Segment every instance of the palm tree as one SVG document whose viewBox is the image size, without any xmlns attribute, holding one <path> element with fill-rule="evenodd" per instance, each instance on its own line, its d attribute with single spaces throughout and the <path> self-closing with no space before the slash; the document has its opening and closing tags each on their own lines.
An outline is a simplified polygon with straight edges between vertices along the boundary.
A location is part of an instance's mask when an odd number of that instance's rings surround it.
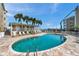
<svg viewBox="0 0 79 59">
<path fill-rule="evenodd" d="M 32 23 L 33 22 L 33 18 L 31 16 L 30 18 L 29 16 L 28 21 Z"/>
<path fill-rule="evenodd" d="M 39 25 L 37 26 L 42 25 L 42 21 L 41 20 L 37 20 L 36 23 Z"/>
<path fill-rule="evenodd" d="M 30 16 L 24 16 L 23 19 L 23 21 L 27 23 L 28 25 L 29 17 Z"/>
<path fill-rule="evenodd" d="M 40 20 L 39 19 L 39 24 L 42 25 L 42 21 Z"/>
<path fill-rule="evenodd" d="M 32 25 L 35 25 L 37 20 L 35 19 L 37 18 L 32 18 Z"/>
<path fill-rule="evenodd" d="M 17 21 L 18 18 L 18 22 L 21 22 L 23 18 L 23 14 L 21 13 L 16 13 L 18 14 L 14 15 L 15 20 Z"/>
<path fill-rule="evenodd" d="M 40 20 L 35 19 L 37 18 L 31 18 L 32 25 L 42 25 L 42 21 Z"/>
</svg>

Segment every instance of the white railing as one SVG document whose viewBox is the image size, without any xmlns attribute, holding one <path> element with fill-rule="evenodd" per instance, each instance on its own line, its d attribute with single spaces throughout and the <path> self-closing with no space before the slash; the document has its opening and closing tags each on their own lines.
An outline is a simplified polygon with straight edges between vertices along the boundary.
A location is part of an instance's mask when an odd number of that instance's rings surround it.
<svg viewBox="0 0 79 59">
<path fill-rule="evenodd" d="M 0 32 L 0 38 L 4 37 L 5 33 L 4 32 Z"/>
</svg>

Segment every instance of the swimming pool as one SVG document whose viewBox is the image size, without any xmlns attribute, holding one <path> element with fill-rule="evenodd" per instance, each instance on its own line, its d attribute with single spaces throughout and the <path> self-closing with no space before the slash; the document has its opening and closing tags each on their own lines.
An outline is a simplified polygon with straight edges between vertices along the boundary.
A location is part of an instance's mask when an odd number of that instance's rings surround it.
<svg viewBox="0 0 79 59">
<path fill-rule="evenodd" d="M 65 42 L 66 40 L 66 38 L 62 35 L 49 34 L 45 34 L 45 35 L 34 37 L 22 39 L 12 44 L 12 49 L 17 52 L 33 52 L 46 50 L 57 46 Z"/>
</svg>

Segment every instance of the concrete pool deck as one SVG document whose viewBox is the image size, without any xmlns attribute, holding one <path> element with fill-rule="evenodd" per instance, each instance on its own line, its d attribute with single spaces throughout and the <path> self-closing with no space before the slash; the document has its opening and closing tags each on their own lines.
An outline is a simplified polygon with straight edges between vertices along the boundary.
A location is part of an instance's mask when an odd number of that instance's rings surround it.
<svg viewBox="0 0 79 59">
<path fill-rule="evenodd" d="M 43 51 L 37 52 L 38 54 L 38 56 L 79 56 L 79 43 L 76 43 L 76 37 L 71 35 L 67 35 L 67 37 L 66 35 L 67 41 L 63 44 L 57 47 L 53 48 Z M 26 54 L 27 53 L 23 53 L 17 54 L 19 53 L 13 53 L 15 52 L 11 51 L 10 47 L 12 43 L 24 38 L 32 37 L 46 34 L 47 33 L 39 33 L 41 34 L 30 35 L 26 35 L 14 37 L 8 37 L 1 39 L 0 40 L 0 55 L 3 56 L 25 56 Z M 31 53 L 28 55 L 33 56 L 34 56 L 34 53 Z"/>
</svg>

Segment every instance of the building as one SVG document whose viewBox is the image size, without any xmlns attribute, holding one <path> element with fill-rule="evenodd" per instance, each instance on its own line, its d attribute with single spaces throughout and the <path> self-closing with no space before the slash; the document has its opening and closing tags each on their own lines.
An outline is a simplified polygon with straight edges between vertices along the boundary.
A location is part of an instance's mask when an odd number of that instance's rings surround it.
<svg viewBox="0 0 79 59">
<path fill-rule="evenodd" d="M 16 23 L 12 22 L 14 23 L 9 23 L 9 27 L 11 27 L 7 30 L 9 30 L 11 36 L 14 36 L 24 34 L 31 34 L 40 33 L 41 31 L 42 30 L 38 27 L 40 26 L 32 25 L 28 24 L 30 25 Z M 7 32 L 6 34 L 8 34 Z"/>
<path fill-rule="evenodd" d="M 3 32 L 5 30 L 6 24 L 6 14 L 7 10 L 6 12 L 5 7 L 3 3 L 0 3 L 0 32 Z"/>
<path fill-rule="evenodd" d="M 79 6 L 76 7 L 75 16 L 75 26 L 79 26 Z"/>
<path fill-rule="evenodd" d="M 75 16 L 72 16 L 64 20 L 63 25 L 64 23 L 64 29 L 68 31 L 73 31 L 74 30 L 75 22 Z"/>
<path fill-rule="evenodd" d="M 79 30 L 75 28 L 75 26 L 79 26 L 79 7 L 76 7 L 75 10 L 75 15 L 67 18 L 63 20 L 62 24 L 63 23 L 62 25 L 63 29 L 67 31 L 70 31 Z"/>
<path fill-rule="evenodd" d="M 67 26 L 65 25 L 67 25 L 66 20 L 66 18 L 63 22 L 63 29 L 66 30 L 67 30 Z"/>
</svg>

